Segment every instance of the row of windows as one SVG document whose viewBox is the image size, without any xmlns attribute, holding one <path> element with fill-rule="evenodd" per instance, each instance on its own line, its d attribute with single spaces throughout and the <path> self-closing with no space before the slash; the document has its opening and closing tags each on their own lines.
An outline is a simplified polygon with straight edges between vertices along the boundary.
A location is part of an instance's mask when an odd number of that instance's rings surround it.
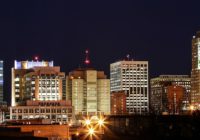
<svg viewBox="0 0 200 140">
<path fill-rule="evenodd" d="M 59 93 L 59 91 L 57 90 L 39 90 L 39 93 L 43 94 L 54 93 Z"/>
<path fill-rule="evenodd" d="M 147 102 L 139 102 L 135 103 L 136 102 L 132 103 L 127 103 L 127 106 L 133 106 L 131 105 L 136 106 L 147 106 Z"/>
<path fill-rule="evenodd" d="M 26 116 L 28 115 L 22 115 L 24 116 L 20 115 L 16 116 L 18 115 L 14 115 L 13 114 L 12 119 L 16 120 L 14 119 L 23 119 L 36 118 L 40 118 L 51 119 L 55 120 L 53 119 L 57 119 L 58 122 L 63 121 L 63 122 L 67 122 L 68 120 L 67 121 L 68 117 L 65 115 L 60 116 L 62 115 L 38 115 L 32 116 L 34 115 L 30 115 Z M 22 124 L 31 124 L 31 122 L 25 122 Z"/>
<path fill-rule="evenodd" d="M 46 81 L 41 81 L 39 82 L 40 86 L 42 84 L 57 84 L 58 86 L 59 82 L 57 81 L 58 82 L 54 81 L 48 81 L 44 80 Z M 34 83 L 33 82 L 33 84 L 34 84 Z"/>
<path fill-rule="evenodd" d="M 72 113 L 72 109 L 12 109 L 12 113 L 62 113 L 60 112 L 65 113 Z"/>
<path fill-rule="evenodd" d="M 127 112 L 140 113 L 141 112 L 142 113 L 147 112 L 147 108 L 135 108 L 131 109 L 127 109 Z"/>
<path fill-rule="evenodd" d="M 119 65 L 113 68 L 117 68 L 122 67 L 124 68 L 129 67 L 147 67 L 149 65 L 145 64 L 122 64 L 120 67 Z"/>
</svg>

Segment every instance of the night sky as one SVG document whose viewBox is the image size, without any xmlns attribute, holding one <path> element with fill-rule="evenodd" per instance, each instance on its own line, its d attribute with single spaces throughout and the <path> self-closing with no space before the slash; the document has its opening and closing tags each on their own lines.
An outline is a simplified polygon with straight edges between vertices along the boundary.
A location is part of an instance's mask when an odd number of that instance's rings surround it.
<svg viewBox="0 0 200 140">
<path fill-rule="evenodd" d="M 5 68 L 5 88 L 5 98 L 8 102 L 10 99 L 11 68 L 14 64 L 14 60 L 32 60 L 34 55 L 39 55 L 41 60 L 53 60 L 55 65 L 60 66 L 62 71 L 67 72 L 83 65 L 84 57 L 84 50 L 88 48 L 90 51 L 90 56 L 93 67 L 99 70 L 104 70 L 109 77 L 109 64 L 118 60 L 124 59 L 128 53 L 135 60 L 145 60 L 149 61 L 150 77 L 154 77 L 163 74 L 190 74 L 191 64 L 191 40 L 196 31 L 200 29 L 200 1 L 186 0 L 104 0 L 93 0 L 89 1 L 85 0 L 76 1 L 72 0 L 56 0 L 52 1 L 48 0 L 21 1 L 17 0 L 9 1 L 0 2 L 0 59 L 4 60 Z"/>
</svg>

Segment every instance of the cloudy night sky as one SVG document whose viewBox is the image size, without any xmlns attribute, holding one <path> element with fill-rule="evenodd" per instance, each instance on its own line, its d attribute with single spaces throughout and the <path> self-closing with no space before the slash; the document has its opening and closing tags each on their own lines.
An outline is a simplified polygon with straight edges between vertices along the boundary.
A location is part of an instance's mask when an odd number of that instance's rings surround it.
<svg viewBox="0 0 200 140">
<path fill-rule="evenodd" d="M 107 0 L 98 1 L 94 0 L 89 1 L 85 0 L 76 1 L 60 0 L 36 0 L 32 1 L 28 0 L 20 1 L 15 0 L 0 2 L 0 59 L 4 61 L 5 94 L 5 98 L 8 102 L 10 99 L 11 68 L 14 64 L 14 60 L 31 60 L 36 55 L 40 56 L 40 60 L 53 60 L 56 66 L 61 66 L 61 71 L 68 72 L 76 68 L 83 65 L 85 48 L 90 50 L 91 66 L 99 70 L 104 70 L 109 77 L 109 64 L 118 60 L 123 60 L 129 53 L 134 60 L 145 60 L 149 61 L 149 70 L 151 78 L 162 74 L 190 74 L 191 64 L 191 40 L 196 31 L 200 29 L 200 1 L 188 0 Z"/>
</svg>

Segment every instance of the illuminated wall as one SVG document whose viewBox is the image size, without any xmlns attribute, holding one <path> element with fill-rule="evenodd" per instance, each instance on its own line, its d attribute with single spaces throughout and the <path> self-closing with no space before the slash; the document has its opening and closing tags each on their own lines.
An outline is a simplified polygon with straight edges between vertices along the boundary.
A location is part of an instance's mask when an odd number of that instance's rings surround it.
<svg viewBox="0 0 200 140">
<path fill-rule="evenodd" d="M 33 72 L 33 68 L 36 67 L 45 67 L 50 66 L 48 67 L 53 67 L 53 61 L 47 62 L 49 61 L 14 61 L 14 67 L 12 69 L 12 80 L 11 78 L 12 86 L 11 104 L 13 106 L 14 106 L 18 105 L 24 101 L 25 99 L 26 101 L 27 95 L 25 93 L 25 85 L 27 80 L 25 76 L 28 73 Z"/>
<path fill-rule="evenodd" d="M 200 106 L 200 31 L 198 31 L 194 37 L 193 35 L 192 44 L 192 62 L 191 79 L 191 104 L 195 106 L 195 109 L 200 109 L 199 104 Z"/>
<path fill-rule="evenodd" d="M 198 55 L 197 59 L 199 60 L 197 60 L 198 64 L 198 69 L 200 69 L 200 42 L 197 43 Z"/>
<path fill-rule="evenodd" d="M 3 93 L 4 95 L 3 90 L 3 82 L 4 84 L 3 79 L 3 61 L 0 61 L 0 101 L 2 104 L 3 100 Z"/>
<path fill-rule="evenodd" d="M 51 68 L 54 64 L 53 63 L 53 61 L 47 62 L 49 61 L 17 61 L 15 60 L 14 68 L 17 69 L 30 69 L 34 67 L 50 66 Z"/>
<path fill-rule="evenodd" d="M 104 72 L 91 69 L 79 69 L 71 72 L 69 74 L 68 80 L 66 80 L 67 84 L 67 90 L 66 96 L 67 94 L 67 100 L 72 100 L 72 106 L 74 106 L 75 112 L 75 114 L 92 115 L 96 115 L 101 113 L 106 114 L 110 114 L 110 80 L 106 78 Z"/>
<path fill-rule="evenodd" d="M 148 113 L 149 109 L 149 98 L 148 73 L 148 61 L 119 61 L 114 63 L 110 64 L 110 72 L 111 92 L 115 91 L 116 92 L 121 91 L 125 91 L 127 97 L 126 100 L 126 109 L 127 113 L 132 114 L 143 114 Z"/>
</svg>

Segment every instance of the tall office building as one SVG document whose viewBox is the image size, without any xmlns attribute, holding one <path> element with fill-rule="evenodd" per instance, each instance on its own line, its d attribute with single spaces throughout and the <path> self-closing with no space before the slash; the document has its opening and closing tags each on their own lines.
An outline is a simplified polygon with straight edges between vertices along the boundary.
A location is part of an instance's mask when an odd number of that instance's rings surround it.
<svg viewBox="0 0 200 140">
<path fill-rule="evenodd" d="M 117 61 L 119 62 L 112 63 L 110 66 L 110 74 L 111 88 L 111 92 L 124 91 L 125 91 L 126 95 L 126 109 L 127 113 L 132 114 L 143 114 L 148 113 L 149 109 L 149 102 L 148 97 L 149 99 L 148 72 L 148 61 Z"/>
<path fill-rule="evenodd" d="M 3 75 L 3 61 L 0 60 L 0 104 L 3 104 L 3 93 L 4 95 L 3 90 L 3 82 L 4 84 Z"/>
<path fill-rule="evenodd" d="M 191 82 L 191 77 L 190 79 L 189 75 L 160 75 L 159 77 L 153 78 L 150 81 L 150 86 L 151 90 L 150 99 L 150 105 L 151 111 L 152 111 L 157 114 L 161 114 L 164 112 L 170 113 L 169 112 L 169 102 L 168 98 L 170 94 L 170 90 L 167 89 L 171 86 L 176 86 L 183 87 L 183 90 L 179 90 L 178 94 L 182 95 L 183 94 L 181 101 L 182 101 L 180 108 L 181 106 L 181 108 L 179 112 L 176 113 L 179 114 L 180 114 L 180 112 L 186 111 L 189 109 L 190 103 Z M 183 93 L 179 92 L 182 91 Z"/>
<path fill-rule="evenodd" d="M 73 122 L 75 118 L 74 117 L 74 110 L 72 106 L 70 101 L 63 98 L 63 92 L 62 88 L 64 87 L 63 80 L 65 83 L 65 73 L 60 71 L 60 67 L 56 66 L 53 66 L 53 61 L 49 62 L 45 61 L 20 61 L 22 62 L 15 61 L 15 65 L 12 69 L 12 106 L 9 108 L 10 112 L 10 120 L 37 119 L 50 119 L 52 123 L 66 123 Z"/>
<path fill-rule="evenodd" d="M 15 61 L 14 66 L 12 69 L 12 80 L 11 78 L 12 84 L 12 91 L 11 102 L 11 106 L 15 106 L 18 105 L 27 99 L 28 94 L 26 94 L 26 92 L 28 89 L 26 84 L 29 79 L 27 76 L 28 73 L 33 72 L 34 72 L 33 68 L 38 67 L 53 67 L 53 61 L 49 62 L 45 61 Z M 35 79 L 38 77 L 31 77 Z M 34 82 L 33 80 L 32 84 Z M 42 74 L 41 76 L 43 76 Z"/>
<path fill-rule="evenodd" d="M 70 72 L 68 78 L 66 82 L 67 84 L 66 95 L 68 100 L 72 100 L 72 106 L 74 106 L 75 114 L 92 115 L 106 114 L 110 114 L 110 80 L 106 78 L 106 76 L 103 71 L 99 71 L 92 69 L 87 68 L 83 69 L 79 68 L 75 70 Z"/>
<path fill-rule="evenodd" d="M 196 109 L 199 109 L 200 107 L 199 108 L 200 102 L 200 32 L 199 30 L 196 34 L 196 36 L 193 36 L 192 43 L 192 62 L 191 79 L 191 104 L 195 106 Z"/>
</svg>

